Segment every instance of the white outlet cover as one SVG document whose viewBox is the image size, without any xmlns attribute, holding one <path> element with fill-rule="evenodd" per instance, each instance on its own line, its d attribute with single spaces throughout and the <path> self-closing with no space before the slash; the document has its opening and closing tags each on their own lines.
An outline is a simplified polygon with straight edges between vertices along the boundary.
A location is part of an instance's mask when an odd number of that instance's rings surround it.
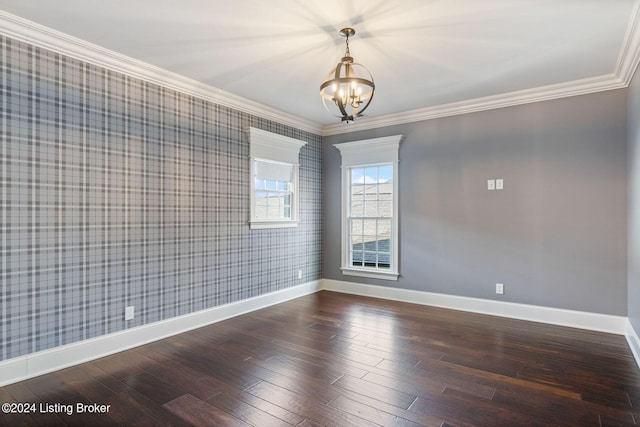
<svg viewBox="0 0 640 427">
<path fill-rule="evenodd" d="M 496 283 L 496 294 L 500 294 L 500 295 L 504 294 L 504 285 L 500 283 Z"/>
<path fill-rule="evenodd" d="M 494 179 L 490 179 L 488 180 L 487 181 L 487 189 L 490 190 L 495 190 L 495 181 Z"/>
<path fill-rule="evenodd" d="M 134 319 L 134 306 L 127 306 L 125 309 L 125 320 L 130 320 Z"/>
<path fill-rule="evenodd" d="M 502 190 L 504 187 L 504 180 L 502 179 L 496 179 L 495 186 L 497 191 L 498 190 Z"/>
</svg>

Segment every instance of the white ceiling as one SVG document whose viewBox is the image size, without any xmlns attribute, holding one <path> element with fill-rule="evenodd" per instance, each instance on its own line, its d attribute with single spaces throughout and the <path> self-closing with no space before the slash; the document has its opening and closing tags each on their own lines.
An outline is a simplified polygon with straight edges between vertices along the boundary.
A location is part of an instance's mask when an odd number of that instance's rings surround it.
<svg viewBox="0 0 640 427">
<path fill-rule="evenodd" d="M 342 27 L 351 26 L 357 31 L 350 44 L 352 56 L 370 70 L 376 82 L 376 94 L 367 114 L 373 117 L 614 74 L 628 40 L 636 6 L 634 0 L 303 0 L 108 0 L 0 0 L 0 9 L 86 41 L 322 125 L 340 122 L 325 111 L 319 98 L 319 86 L 329 71 L 344 54 L 344 39 L 337 33 Z"/>
</svg>

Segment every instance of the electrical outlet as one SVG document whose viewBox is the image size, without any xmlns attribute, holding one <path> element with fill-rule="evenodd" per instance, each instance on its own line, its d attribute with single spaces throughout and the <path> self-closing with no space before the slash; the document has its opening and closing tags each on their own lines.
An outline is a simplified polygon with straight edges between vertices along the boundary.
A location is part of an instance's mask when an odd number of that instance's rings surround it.
<svg viewBox="0 0 640 427">
<path fill-rule="evenodd" d="M 302 279 L 302 270 L 299 270 L 298 273 L 298 279 Z"/>
<path fill-rule="evenodd" d="M 496 179 L 495 184 L 496 191 L 497 190 L 503 190 L 504 188 L 504 180 L 502 179 Z"/>
<path fill-rule="evenodd" d="M 501 283 L 496 283 L 496 294 L 500 294 L 500 295 L 504 294 L 504 285 Z"/>
<path fill-rule="evenodd" d="M 127 306 L 125 309 L 125 320 L 133 320 L 134 318 L 134 306 Z"/>
<path fill-rule="evenodd" d="M 495 179 L 490 179 L 488 180 L 487 181 L 487 189 L 491 191 L 491 190 L 495 190 Z"/>
</svg>

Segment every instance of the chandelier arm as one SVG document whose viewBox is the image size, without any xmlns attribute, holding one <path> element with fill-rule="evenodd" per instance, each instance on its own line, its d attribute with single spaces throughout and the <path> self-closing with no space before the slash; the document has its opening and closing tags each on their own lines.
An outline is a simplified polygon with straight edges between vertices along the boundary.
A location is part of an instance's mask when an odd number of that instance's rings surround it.
<svg viewBox="0 0 640 427">
<path fill-rule="evenodd" d="M 336 66 L 334 76 L 333 82 L 340 79 L 340 73 L 342 68 L 344 64 L 341 62 Z"/>
<path fill-rule="evenodd" d="M 345 105 L 340 97 L 335 95 L 339 93 L 339 86 L 342 82 L 340 81 L 342 80 L 340 76 L 341 71 L 344 64 L 341 62 L 336 66 L 334 78 L 331 82 L 335 82 L 339 85 L 334 93 L 334 101 L 336 105 L 339 109 L 343 117 L 348 116 L 348 114 L 346 111 Z"/>
<path fill-rule="evenodd" d="M 359 109 L 358 114 L 357 112 L 356 116 L 361 116 L 370 104 L 373 98 L 373 91 L 362 109 Z"/>
</svg>

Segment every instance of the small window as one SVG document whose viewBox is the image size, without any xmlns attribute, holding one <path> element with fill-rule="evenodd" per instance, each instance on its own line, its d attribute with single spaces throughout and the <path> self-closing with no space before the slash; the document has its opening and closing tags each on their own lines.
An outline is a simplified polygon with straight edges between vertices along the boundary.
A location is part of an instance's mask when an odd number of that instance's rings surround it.
<svg viewBox="0 0 640 427">
<path fill-rule="evenodd" d="M 265 228 L 273 228 L 296 227 L 298 222 L 298 167 L 299 149 L 307 143 L 254 128 L 249 128 L 250 141 L 251 183 L 251 203 L 249 224 L 252 229 Z"/>
<path fill-rule="evenodd" d="M 397 281 L 398 275 L 398 156 L 399 146 L 402 136 L 397 136 L 345 143 L 334 145 L 341 151 L 343 172 L 342 181 L 342 274 Z"/>
<path fill-rule="evenodd" d="M 292 202 L 294 198 L 294 165 L 259 159 L 254 159 L 254 179 L 255 199 L 254 220 L 270 221 L 277 220 L 292 220 Z"/>
</svg>

